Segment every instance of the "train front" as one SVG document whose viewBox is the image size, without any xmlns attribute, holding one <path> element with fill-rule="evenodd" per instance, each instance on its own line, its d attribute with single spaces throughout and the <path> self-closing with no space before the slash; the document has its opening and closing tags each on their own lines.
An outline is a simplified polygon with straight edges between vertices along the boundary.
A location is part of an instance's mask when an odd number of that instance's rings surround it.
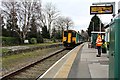
<svg viewBox="0 0 120 80">
<path fill-rule="evenodd" d="M 63 45 L 67 48 L 72 48 L 76 46 L 76 31 L 72 30 L 66 30 L 68 31 L 64 31 L 63 34 Z"/>
</svg>

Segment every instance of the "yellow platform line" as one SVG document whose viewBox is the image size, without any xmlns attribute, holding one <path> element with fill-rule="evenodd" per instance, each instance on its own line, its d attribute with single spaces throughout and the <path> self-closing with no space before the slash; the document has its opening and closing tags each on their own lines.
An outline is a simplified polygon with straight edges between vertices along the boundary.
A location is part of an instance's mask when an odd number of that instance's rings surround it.
<svg viewBox="0 0 120 80">
<path fill-rule="evenodd" d="M 59 70 L 54 77 L 55 78 L 67 78 L 73 63 L 75 59 L 78 52 L 83 45 L 83 44 L 79 46 L 78 47 L 70 53 L 72 53 L 70 56 Z"/>
</svg>

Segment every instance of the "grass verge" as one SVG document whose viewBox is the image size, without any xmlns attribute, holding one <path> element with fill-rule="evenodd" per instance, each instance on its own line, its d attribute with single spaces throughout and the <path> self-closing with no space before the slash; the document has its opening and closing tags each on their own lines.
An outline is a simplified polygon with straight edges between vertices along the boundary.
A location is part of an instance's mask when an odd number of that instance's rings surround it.
<svg viewBox="0 0 120 80">
<path fill-rule="evenodd" d="M 35 61 L 38 60 L 44 56 L 55 51 L 59 49 L 62 49 L 64 47 L 57 47 L 55 48 L 42 49 L 41 51 L 41 49 L 30 52 L 19 54 L 9 56 L 3 57 L 2 58 L 2 66 L 3 74 L 8 72 L 11 71 L 12 71 L 21 67 L 22 66 L 27 65 L 27 64 Z"/>
</svg>

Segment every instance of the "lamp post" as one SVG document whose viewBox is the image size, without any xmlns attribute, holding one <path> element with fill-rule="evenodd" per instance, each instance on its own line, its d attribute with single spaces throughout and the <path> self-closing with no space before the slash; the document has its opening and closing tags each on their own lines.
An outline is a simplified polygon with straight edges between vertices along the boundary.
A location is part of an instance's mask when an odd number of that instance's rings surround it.
<svg viewBox="0 0 120 80">
<path fill-rule="evenodd" d="M 93 26 L 93 32 L 94 30 L 94 23 L 95 22 L 91 21 Z"/>
<path fill-rule="evenodd" d="M 100 33 L 101 31 L 101 19 L 100 22 L 99 26 L 100 24 Z"/>
</svg>

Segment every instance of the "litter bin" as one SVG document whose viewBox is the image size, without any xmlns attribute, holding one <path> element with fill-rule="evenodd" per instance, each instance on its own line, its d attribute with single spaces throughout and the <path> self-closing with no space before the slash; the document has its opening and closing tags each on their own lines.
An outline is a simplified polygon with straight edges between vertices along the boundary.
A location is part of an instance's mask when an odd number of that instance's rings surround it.
<svg viewBox="0 0 120 80">
<path fill-rule="evenodd" d="M 106 48 L 102 48 L 102 53 L 107 53 Z"/>
<path fill-rule="evenodd" d="M 103 41 L 102 48 L 102 53 L 107 53 L 106 44 L 105 40 L 103 38 L 102 43 Z"/>
</svg>

